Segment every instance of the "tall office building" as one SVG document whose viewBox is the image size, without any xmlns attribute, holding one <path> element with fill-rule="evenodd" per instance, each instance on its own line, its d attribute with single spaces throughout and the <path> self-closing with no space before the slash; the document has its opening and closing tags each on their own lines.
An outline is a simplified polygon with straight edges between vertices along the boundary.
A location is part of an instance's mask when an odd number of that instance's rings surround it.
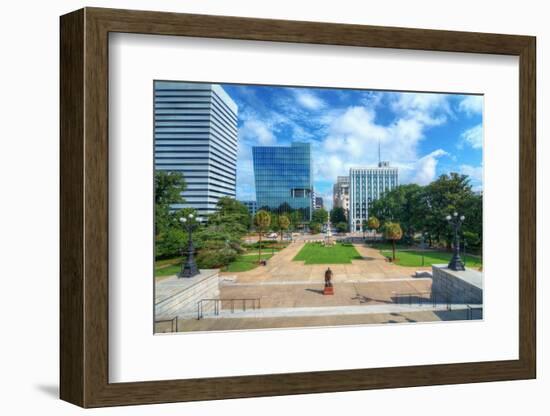
<svg viewBox="0 0 550 416">
<path fill-rule="evenodd" d="M 290 146 L 259 146 L 253 147 L 253 161 L 255 181 L 256 199 L 258 209 L 267 209 L 278 212 L 287 212 L 297 210 L 302 213 L 302 220 L 307 221 L 311 220 L 312 206 L 312 196 L 313 182 L 310 143 L 293 142 Z"/>
<path fill-rule="evenodd" d="M 320 197 L 316 196 L 315 198 L 314 205 L 313 209 L 315 210 L 324 208 L 324 202 L 322 197 Z"/>
<path fill-rule="evenodd" d="M 349 176 L 338 176 L 337 181 L 333 186 L 333 208 L 343 208 L 347 219 L 348 218 L 349 206 Z"/>
<path fill-rule="evenodd" d="M 378 167 L 373 167 L 351 168 L 349 178 L 350 192 L 349 222 L 351 231 L 362 231 L 362 223 L 369 218 L 368 210 L 370 202 L 379 199 L 382 194 L 398 186 L 398 169 L 394 167 L 390 167 L 388 162 L 379 162 Z"/>
<path fill-rule="evenodd" d="M 154 103 L 155 119 L 155 170 L 161 170 L 181 172 L 185 178 L 186 188 L 182 195 L 186 203 L 174 205 L 174 209 L 189 207 L 196 209 L 200 215 L 207 215 L 214 212 L 219 198 L 226 196 L 235 198 L 236 194 L 237 126 L 238 107 L 221 86 L 215 84 L 155 81 L 154 86 L 155 99 Z"/>
<path fill-rule="evenodd" d="M 239 202 L 246 206 L 250 215 L 254 217 L 257 211 L 257 204 L 255 200 L 244 200 Z"/>
</svg>

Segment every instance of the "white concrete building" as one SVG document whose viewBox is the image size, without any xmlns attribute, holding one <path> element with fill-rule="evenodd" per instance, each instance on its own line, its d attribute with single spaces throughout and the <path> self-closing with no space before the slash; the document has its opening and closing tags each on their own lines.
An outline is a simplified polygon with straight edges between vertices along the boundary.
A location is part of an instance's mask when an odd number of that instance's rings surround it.
<svg viewBox="0 0 550 416">
<path fill-rule="evenodd" d="M 373 201 L 379 199 L 384 192 L 389 191 L 398 186 L 398 169 L 395 167 L 390 167 L 388 162 L 380 162 L 377 167 L 365 167 L 351 168 L 349 178 L 349 223 L 351 231 L 362 231 L 362 222 L 369 219 L 369 204 Z"/>
</svg>

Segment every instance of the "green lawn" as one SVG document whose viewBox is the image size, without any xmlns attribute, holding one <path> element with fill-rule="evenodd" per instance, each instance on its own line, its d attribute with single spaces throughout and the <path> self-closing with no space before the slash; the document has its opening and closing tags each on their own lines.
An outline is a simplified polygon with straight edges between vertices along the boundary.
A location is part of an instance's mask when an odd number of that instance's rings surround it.
<svg viewBox="0 0 550 416">
<path fill-rule="evenodd" d="M 375 249 L 382 250 L 391 250 L 392 248 L 392 243 L 388 242 L 375 242 L 373 243 L 367 243 L 367 246 Z M 397 249 L 402 248 L 407 249 L 412 248 L 409 246 L 403 246 L 397 243 L 396 248 Z"/>
<path fill-rule="evenodd" d="M 237 259 L 226 267 L 222 269 L 222 271 L 235 272 L 241 272 L 250 270 L 258 266 L 258 252 L 256 251 L 250 253 L 246 253 L 237 257 Z M 155 262 L 155 277 L 162 277 L 174 275 L 180 272 L 181 268 L 181 258 L 176 258 L 174 259 L 163 260 Z M 266 260 L 272 257 L 271 250 L 267 250 L 263 249 L 261 258 Z"/>
<path fill-rule="evenodd" d="M 173 275 L 178 273 L 181 269 L 181 264 L 177 263 L 179 264 L 175 264 L 163 267 L 156 267 L 155 270 L 155 277 L 161 277 Z"/>
<path fill-rule="evenodd" d="M 175 258 L 166 259 L 160 260 L 155 260 L 155 277 L 161 277 L 173 275 L 180 271 L 182 258 L 180 256 Z"/>
<path fill-rule="evenodd" d="M 242 272 L 251 270 L 258 267 L 258 252 L 253 254 L 247 254 L 239 256 L 235 261 L 229 264 L 226 268 L 222 269 L 222 271 L 227 272 Z M 267 260 L 272 257 L 271 253 L 262 253 L 261 258 Z"/>
<path fill-rule="evenodd" d="M 422 267 L 422 251 L 402 251 L 396 250 L 396 264 L 409 267 Z M 424 254 L 424 266 L 430 266 L 433 264 L 444 264 L 449 262 L 453 253 L 437 251 L 426 251 Z M 476 268 L 480 267 L 483 264 L 480 258 L 468 255 L 464 256 L 460 255 L 467 267 Z M 392 250 L 383 250 L 382 253 L 385 257 L 392 257 Z"/>
<path fill-rule="evenodd" d="M 353 245 L 337 243 L 336 245 L 326 247 L 319 243 L 307 243 L 293 259 L 295 261 L 305 261 L 305 264 L 309 265 L 316 264 L 349 264 L 352 260 L 361 259 L 361 257 Z"/>
</svg>

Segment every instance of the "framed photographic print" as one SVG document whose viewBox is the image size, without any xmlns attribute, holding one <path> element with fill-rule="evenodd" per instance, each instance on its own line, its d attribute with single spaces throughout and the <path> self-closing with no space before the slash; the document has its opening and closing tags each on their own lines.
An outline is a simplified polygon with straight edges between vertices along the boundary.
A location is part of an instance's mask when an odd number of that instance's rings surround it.
<svg viewBox="0 0 550 416">
<path fill-rule="evenodd" d="M 282 395 L 535 378 L 536 372 L 535 293 L 535 159 L 535 37 L 105 9 L 85 8 L 61 17 L 61 399 L 87 407 Z"/>
</svg>

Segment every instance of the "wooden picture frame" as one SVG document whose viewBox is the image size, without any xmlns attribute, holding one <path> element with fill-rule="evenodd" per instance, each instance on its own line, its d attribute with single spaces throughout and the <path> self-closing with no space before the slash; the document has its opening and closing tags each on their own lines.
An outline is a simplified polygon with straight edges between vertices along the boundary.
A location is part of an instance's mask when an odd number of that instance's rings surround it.
<svg viewBox="0 0 550 416">
<path fill-rule="evenodd" d="M 535 37 L 523 36 L 306 22 L 92 8 L 86 8 L 62 16 L 60 22 L 61 37 L 60 41 L 61 89 L 60 94 L 61 186 L 60 299 L 60 395 L 62 399 L 83 407 L 92 407 L 298 394 L 536 378 L 536 126 L 535 65 L 536 42 Z M 520 237 L 519 306 L 519 359 L 515 360 L 348 370 L 124 383 L 109 383 L 108 374 L 108 140 L 108 36 L 110 32 L 305 43 L 489 54 L 513 55 L 519 57 L 520 182 L 519 233 Z"/>
</svg>

